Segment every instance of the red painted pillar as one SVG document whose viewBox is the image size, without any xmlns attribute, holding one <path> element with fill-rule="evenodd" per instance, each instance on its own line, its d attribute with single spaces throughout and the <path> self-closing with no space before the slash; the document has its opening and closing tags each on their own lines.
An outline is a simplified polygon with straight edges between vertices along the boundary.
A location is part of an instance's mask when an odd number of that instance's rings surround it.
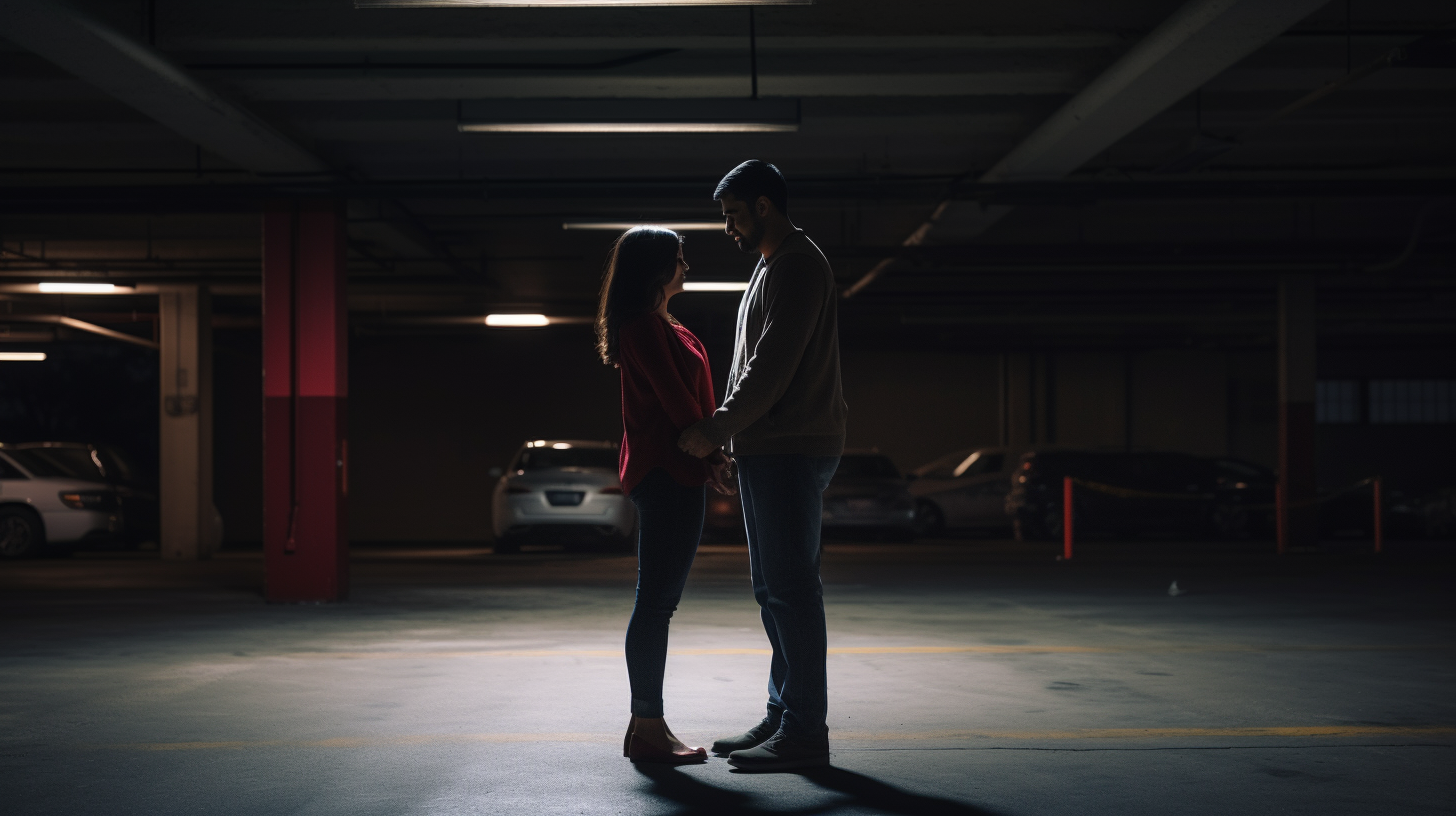
<svg viewBox="0 0 1456 816">
<path fill-rule="evenodd" d="M 1073 555 L 1073 544 L 1074 536 L 1073 477 L 1064 477 L 1063 490 L 1063 531 L 1064 545 L 1063 560 L 1070 560 Z"/>
<path fill-rule="evenodd" d="M 1283 525 L 1286 545 L 1314 545 L 1318 536 L 1317 482 L 1315 462 L 1316 330 L 1315 280 L 1311 275 L 1288 275 L 1280 280 L 1278 298 L 1278 368 L 1279 390 L 1278 439 L 1278 476 L 1282 499 L 1277 524 Z"/>
<path fill-rule="evenodd" d="M 264 455 L 264 501 L 265 597 L 271 602 L 339 601 L 347 597 L 347 314 L 345 296 L 345 223 L 342 201 L 284 201 L 269 203 L 263 218 L 263 313 L 265 426 Z"/>
</svg>

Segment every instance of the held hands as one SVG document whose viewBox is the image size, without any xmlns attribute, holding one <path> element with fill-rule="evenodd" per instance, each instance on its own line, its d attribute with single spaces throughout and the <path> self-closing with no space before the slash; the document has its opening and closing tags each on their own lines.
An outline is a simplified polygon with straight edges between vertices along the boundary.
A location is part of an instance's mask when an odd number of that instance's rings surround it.
<svg viewBox="0 0 1456 816">
<path fill-rule="evenodd" d="M 734 461 L 720 450 L 716 450 L 706 458 L 711 468 L 710 479 L 709 483 L 715 491 L 723 495 L 734 495 L 738 492 L 732 482 Z"/>
<path fill-rule="evenodd" d="M 678 447 L 687 454 L 699 458 L 706 458 L 719 447 L 709 440 L 700 427 L 702 423 L 700 422 L 689 427 L 681 433 L 678 443 Z"/>
<path fill-rule="evenodd" d="M 684 452 L 695 457 L 705 459 L 710 466 L 711 471 L 709 483 L 716 492 L 725 495 L 734 495 L 738 492 L 732 483 L 733 475 L 733 461 L 701 431 L 699 423 L 684 429 L 679 439 L 678 446 Z"/>
</svg>

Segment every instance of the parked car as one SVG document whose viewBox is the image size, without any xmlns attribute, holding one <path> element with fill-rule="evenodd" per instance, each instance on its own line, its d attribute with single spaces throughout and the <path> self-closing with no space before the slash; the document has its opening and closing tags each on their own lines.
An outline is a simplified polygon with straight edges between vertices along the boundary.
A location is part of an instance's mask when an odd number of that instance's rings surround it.
<svg viewBox="0 0 1456 816">
<path fill-rule="evenodd" d="M 888 457 L 875 451 L 851 451 L 842 454 L 839 466 L 824 494 L 822 515 L 823 525 L 827 530 L 841 532 L 866 532 L 902 539 L 909 539 L 914 537 L 915 504 L 907 481 Z"/>
<path fill-rule="evenodd" d="M 1005 505 L 1019 540 L 1056 538 L 1062 535 L 1064 477 L 1075 478 L 1072 521 L 1079 536 L 1133 536 L 1146 533 L 1216 536 L 1223 539 L 1248 536 L 1255 515 L 1250 508 L 1262 506 L 1272 499 L 1272 474 L 1259 466 L 1228 459 L 1212 459 L 1179 453 L 1131 453 L 1064 450 L 1030 452 L 1021 456 Z"/>
<path fill-rule="evenodd" d="M 1007 513 L 1005 505 L 1018 458 L 1005 448 L 975 448 L 955 451 L 911 471 L 909 491 L 915 500 L 915 528 L 918 535 L 933 536 L 951 529 L 1010 531 L 1013 519 Z"/>
<path fill-rule="evenodd" d="M 65 554 L 84 544 L 138 543 L 155 540 L 158 523 L 156 496 L 138 486 L 135 474 L 123 455 L 113 447 L 63 442 L 0 444 L 0 557 L 14 558 L 46 554 Z"/>
<path fill-rule="evenodd" d="M 873 451 L 849 450 L 842 455 L 839 467 L 825 492 L 821 518 L 825 531 L 843 533 L 861 532 L 898 538 L 914 537 L 914 504 L 908 490 L 908 483 L 888 457 Z M 739 495 L 723 495 L 709 490 L 705 523 L 705 537 L 721 540 L 742 541 L 745 537 L 743 511 Z"/>
<path fill-rule="evenodd" d="M 636 522 L 635 508 L 623 491 L 618 475 L 619 445 L 611 442 L 572 440 L 537 440 L 524 443 L 503 472 L 499 471 L 492 502 L 496 552 L 518 552 L 523 542 L 534 540 L 558 542 L 570 547 L 586 543 L 609 543 L 625 549 L 635 546 Z"/>
<path fill-rule="evenodd" d="M 1456 538 L 1456 486 L 1449 486 L 1431 492 L 1423 496 L 1418 502 L 1422 519 L 1422 531 L 1425 537 L 1434 538 Z"/>
</svg>

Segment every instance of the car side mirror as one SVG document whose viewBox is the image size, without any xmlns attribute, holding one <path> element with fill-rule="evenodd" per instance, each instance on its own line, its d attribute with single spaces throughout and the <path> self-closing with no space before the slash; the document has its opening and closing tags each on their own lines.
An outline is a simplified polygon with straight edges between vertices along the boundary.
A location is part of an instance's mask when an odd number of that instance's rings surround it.
<svg viewBox="0 0 1456 816">
<path fill-rule="evenodd" d="M 488 470 L 488 476 L 491 478 L 499 478 L 504 475 L 504 469 L 501 467 L 493 467 Z"/>
</svg>

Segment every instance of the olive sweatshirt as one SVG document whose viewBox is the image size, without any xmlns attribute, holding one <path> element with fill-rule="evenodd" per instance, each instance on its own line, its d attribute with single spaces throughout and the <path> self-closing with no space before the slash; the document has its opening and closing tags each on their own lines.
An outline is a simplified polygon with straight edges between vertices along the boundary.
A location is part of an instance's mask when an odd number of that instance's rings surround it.
<svg viewBox="0 0 1456 816">
<path fill-rule="evenodd" d="M 737 318 L 735 346 L 724 403 L 699 426 L 711 441 L 741 455 L 790 453 L 817 456 L 839 456 L 843 450 L 848 409 L 842 395 L 837 330 L 837 291 L 831 267 L 819 248 L 800 230 L 794 230 L 770 257 L 759 262 L 741 301 Z"/>
</svg>

